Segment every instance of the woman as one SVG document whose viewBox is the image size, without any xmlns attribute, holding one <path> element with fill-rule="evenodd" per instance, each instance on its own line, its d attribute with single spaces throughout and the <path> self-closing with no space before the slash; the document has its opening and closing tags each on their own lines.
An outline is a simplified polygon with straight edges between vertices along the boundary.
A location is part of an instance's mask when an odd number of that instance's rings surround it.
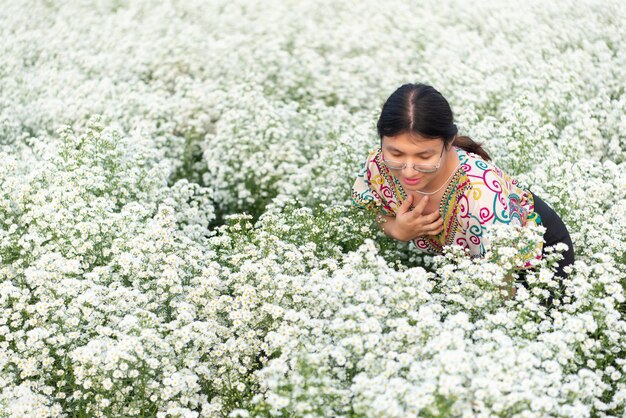
<svg viewBox="0 0 626 418">
<path fill-rule="evenodd" d="M 546 229 L 544 237 L 546 247 L 563 241 L 569 247 L 558 266 L 557 277 L 566 277 L 563 268 L 574 262 L 574 250 L 568 231 L 559 216 L 541 199 L 494 164 L 485 150 L 470 138 L 457 135 L 458 131 L 453 119 L 453 113 L 446 99 L 433 87 L 422 84 L 405 84 L 396 90 L 384 104 L 377 125 L 381 146 L 372 150 L 363 165 L 353 186 L 352 199 L 355 205 L 378 212 L 377 219 L 385 234 L 395 239 L 414 242 L 419 251 L 442 254 L 444 245 L 456 244 L 468 249 L 471 256 L 482 256 L 485 252 L 485 228 L 491 224 L 543 225 Z M 521 270 L 531 267 L 530 259 L 543 257 L 544 249 L 541 243 L 520 256 L 522 263 L 516 267 Z"/>
</svg>

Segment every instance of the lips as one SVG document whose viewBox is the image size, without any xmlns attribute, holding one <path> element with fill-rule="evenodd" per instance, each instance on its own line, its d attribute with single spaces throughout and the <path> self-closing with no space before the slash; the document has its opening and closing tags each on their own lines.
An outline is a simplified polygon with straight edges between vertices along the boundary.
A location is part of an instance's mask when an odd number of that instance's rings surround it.
<svg viewBox="0 0 626 418">
<path fill-rule="evenodd" d="M 412 179 L 405 178 L 404 181 L 406 184 L 413 185 L 418 184 L 421 180 L 420 178 Z"/>
</svg>

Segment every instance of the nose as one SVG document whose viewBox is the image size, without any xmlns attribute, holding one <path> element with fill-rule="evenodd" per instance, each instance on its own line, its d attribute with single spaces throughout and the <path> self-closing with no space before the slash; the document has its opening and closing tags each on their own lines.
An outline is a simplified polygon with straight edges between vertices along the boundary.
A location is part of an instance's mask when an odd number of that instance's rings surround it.
<svg viewBox="0 0 626 418">
<path fill-rule="evenodd" d="M 402 175 L 409 178 L 413 178 L 416 173 L 417 175 L 417 171 L 413 168 L 413 162 L 407 162 L 406 165 L 402 171 Z"/>
</svg>

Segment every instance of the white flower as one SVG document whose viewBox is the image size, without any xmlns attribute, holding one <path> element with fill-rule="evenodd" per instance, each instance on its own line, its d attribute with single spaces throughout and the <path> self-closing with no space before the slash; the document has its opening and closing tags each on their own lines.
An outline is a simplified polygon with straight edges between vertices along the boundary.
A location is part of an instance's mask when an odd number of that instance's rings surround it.
<svg viewBox="0 0 626 418">
<path fill-rule="evenodd" d="M 3 23 L 3 62 L 0 78 L 0 250 L 0 343 L 3 368 L 0 416 L 56 416 L 107 410 L 135 416 L 146 412 L 135 399 L 140 392 L 162 416 L 247 416 L 261 411 L 270 415 L 343 416 L 347 406 L 361 416 L 506 415 L 518 410 L 529 415 L 589 416 L 618 414 L 626 393 L 624 386 L 623 255 L 626 248 L 625 122 L 623 4 L 616 0 L 571 6 L 562 1 L 518 4 L 513 12 L 505 2 L 421 2 L 419 10 L 408 2 L 392 0 L 385 8 L 370 0 L 356 3 L 268 1 L 261 8 L 236 1 L 230 4 L 106 2 L 89 7 L 52 7 L 49 2 L 7 3 Z M 520 252 L 541 240 L 546 228 L 520 227 L 517 222 L 488 229 L 487 257 L 471 259 L 460 245 L 450 245 L 442 255 L 420 253 L 414 245 L 389 240 L 373 224 L 373 216 L 350 208 L 350 186 L 368 149 L 379 144 L 375 126 L 385 98 L 402 83 L 422 80 L 438 88 L 451 104 L 459 132 L 483 143 L 497 165 L 555 209 L 570 232 L 577 261 L 562 282 L 554 275 L 565 243 L 548 248 L 527 274 L 528 291 L 519 282 L 516 298 L 504 300 L 499 287 L 520 260 Z M 239 391 L 253 410 L 232 409 L 232 389 Z M 563 298 L 548 309 L 544 304 L 551 290 Z M 77 387 L 68 391 L 68 372 Z M 208 386 L 214 397 L 201 397 Z"/>
<path fill-rule="evenodd" d="M 105 390 L 110 390 L 113 386 L 113 381 L 112 383 L 111 379 L 108 378 L 104 380 L 102 385 Z"/>
</svg>

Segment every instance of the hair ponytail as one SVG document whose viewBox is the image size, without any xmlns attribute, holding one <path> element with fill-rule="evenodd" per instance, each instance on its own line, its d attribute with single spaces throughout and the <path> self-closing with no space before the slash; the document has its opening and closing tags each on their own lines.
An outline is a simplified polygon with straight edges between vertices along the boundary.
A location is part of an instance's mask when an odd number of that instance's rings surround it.
<svg viewBox="0 0 626 418">
<path fill-rule="evenodd" d="M 484 143 L 478 143 L 473 140 L 469 137 L 465 136 L 459 136 L 457 135 L 454 140 L 453 144 L 466 151 L 472 153 L 477 154 L 486 161 L 490 161 L 492 159 L 482 146 Z"/>
</svg>

